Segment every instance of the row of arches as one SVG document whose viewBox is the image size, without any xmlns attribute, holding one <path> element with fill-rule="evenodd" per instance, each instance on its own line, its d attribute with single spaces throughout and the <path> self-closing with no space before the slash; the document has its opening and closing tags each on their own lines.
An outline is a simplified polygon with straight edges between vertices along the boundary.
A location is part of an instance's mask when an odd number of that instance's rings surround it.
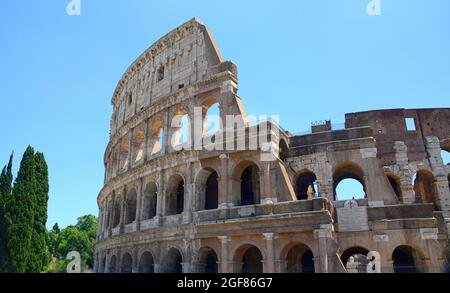
<svg viewBox="0 0 450 293">
<path fill-rule="evenodd" d="M 187 109 L 183 108 L 175 111 L 167 130 L 165 127 L 164 119 L 158 116 L 147 125 L 144 123 L 136 127 L 132 131 L 132 135 L 128 134 L 123 137 L 111 153 L 107 161 L 106 171 L 109 179 L 115 176 L 120 172 L 124 171 L 133 165 L 143 162 L 147 158 L 161 153 L 165 147 L 165 143 L 170 144 L 174 150 L 181 150 L 190 140 L 192 129 L 192 119 Z M 220 109 L 219 102 L 214 98 L 206 98 L 201 105 L 203 122 L 203 135 L 212 135 L 221 129 Z M 170 139 L 164 140 L 165 133 L 168 133 Z"/>
</svg>

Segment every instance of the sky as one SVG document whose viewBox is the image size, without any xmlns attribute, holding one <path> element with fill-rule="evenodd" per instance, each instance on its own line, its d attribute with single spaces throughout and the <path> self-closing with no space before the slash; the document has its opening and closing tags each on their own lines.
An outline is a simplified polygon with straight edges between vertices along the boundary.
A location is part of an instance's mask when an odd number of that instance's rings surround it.
<svg viewBox="0 0 450 293">
<path fill-rule="evenodd" d="M 144 50 L 166 33 L 194 17 L 199 19 L 210 28 L 225 59 L 237 63 L 239 71 L 239 92 L 249 114 L 279 115 L 281 126 L 292 132 L 304 132 L 313 121 L 330 119 L 335 123 L 344 123 L 344 114 L 372 109 L 450 107 L 450 0 L 381 0 L 381 16 L 368 16 L 366 8 L 370 0 L 294 0 L 290 1 L 238 0 L 219 1 L 203 0 L 139 0 L 123 1 L 101 0 L 81 0 L 81 16 L 69 16 L 65 9 L 70 0 L 14 0 L 0 3 L 0 165 L 5 165 L 11 152 L 15 152 L 15 173 L 25 148 L 30 145 L 45 154 L 49 166 L 50 190 L 48 228 L 56 222 L 62 227 L 75 223 L 78 216 L 98 213 L 96 199 L 103 184 L 103 155 L 108 142 L 112 94 L 124 71 Z"/>
</svg>

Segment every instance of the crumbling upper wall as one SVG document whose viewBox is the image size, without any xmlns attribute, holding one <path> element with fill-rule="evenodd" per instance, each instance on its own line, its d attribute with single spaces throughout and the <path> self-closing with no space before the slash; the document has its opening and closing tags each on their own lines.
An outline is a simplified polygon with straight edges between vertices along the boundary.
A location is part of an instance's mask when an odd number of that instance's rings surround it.
<svg viewBox="0 0 450 293">
<path fill-rule="evenodd" d="M 397 141 L 404 141 L 408 149 L 408 158 L 412 161 L 421 161 L 427 158 L 426 147 L 426 137 L 433 136 L 437 137 L 442 141 L 450 138 L 450 108 L 442 108 L 440 109 L 401 109 L 381 110 L 346 114 L 346 128 L 369 126 L 373 129 L 373 135 L 377 142 L 378 156 L 383 165 L 390 165 L 395 163 L 395 156 L 394 143 Z M 406 123 L 407 118 L 414 119 L 416 131 L 408 131 Z"/>
</svg>

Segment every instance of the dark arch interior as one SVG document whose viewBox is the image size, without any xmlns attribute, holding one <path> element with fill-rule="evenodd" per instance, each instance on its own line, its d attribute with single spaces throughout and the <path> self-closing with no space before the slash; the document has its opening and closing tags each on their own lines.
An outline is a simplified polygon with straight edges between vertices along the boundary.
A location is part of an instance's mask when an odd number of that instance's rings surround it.
<svg viewBox="0 0 450 293">
<path fill-rule="evenodd" d="M 184 208 L 184 181 L 182 180 L 179 184 L 177 190 L 177 203 L 176 212 L 177 214 L 181 214 L 183 212 Z"/>
<path fill-rule="evenodd" d="M 263 272 L 262 259 L 262 255 L 260 251 L 257 247 L 251 246 L 253 247 L 248 248 L 243 256 L 242 261 L 243 263 L 242 268 L 242 272 L 245 273 L 261 273 Z"/>
<path fill-rule="evenodd" d="M 135 190 L 133 190 L 127 195 L 126 218 L 125 224 L 129 224 L 133 223 L 136 219 L 137 199 L 137 195 Z"/>
<path fill-rule="evenodd" d="M 175 215 L 183 213 L 184 209 L 184 198 L 185 186 L 184 181 L 182 177 L 178 175 L 176 175 L 169 180 L 169 184 L 168 195 L 165 200 L 166 204 L 166 214 L 170 216 L 171 215 Z"/>
<path fill-rule="evenodd" d="M 180 252 L 176 249 L 171 249 L 168 254 L 167 259 L 166 269 L 166 273 L 182 273 L 182 257 Z"/>
<path fill-rule="evenodd" d="M 422 170 L 416 173 L 416 177 L 414 183 L 414 190 L 417 202 L 428 203 L 434 203 L 436 200 L 436 193 L 434 185 L 435 180 L 433 175 L 427 171 Z"/>
<path fill-rule="evenodd" d="M 124 273 L 132 273 L 132 258 L 130 254 L 125 254 L 122 261 L 122 267 L 121 272 Z"/>
<path fill-rule="evenodd" d="M 144 193 L 144 196 L 142 216 L 143 220 L 153 219 L 156 215 L 157 199 L 157 189 L 155 184 L 154 183 L 146 186 L 146 189 Z"/>
<path fill-rule="evenodd" d="M 396 273 L 417 273 L 419 272 L 415 258 L 416 253 L 415 253 L 414 249 L 408 246 L 400 246 L 394 250 L 392 257 L 394 269 L 395 274 Z"/>
<path fill-rule="evenodd" d="M 259 196 L 259 179 L 258 168 L 254 165 L 253 165 L 246 168 L 243 172 L 241 176 L 241 205 L 244 206 L 249 205 L 253 205 L 257 203 Z"/>
<path fill-rule="evenodd" d="M 205 209 L 208 210 L 213 210 L 218 208 L 218 176 L 217 172 L 213 172 L 208 178 L 206 183 L 205 202 Z"/>
<path fill-rule="evenodd" d="M 116 199 L 114 206 L 113 222 L 113 226 L 114 228 L 118 226 L 120 223 L 120 215 L 121 211 L 120 202 L 117 200 Z"/>
<path fill-rule="evenodd" d="M 117 256 L 113 255 L 110 260 L 108 268 L 108 273 L 115 273 L 116 271 L 116 257 Z"/>
<path fill-rule="evenodd" d="M 312 252 L 307 246 L 299 244 L 290 249 L 287 255 L 287 265 L 286 269 L 287 273 L 314 273 L 315 271 L 313 256 Z"/>
<path fill-rule="evenodd" d="M 154 273 L 154 262 L 153 257 L 150 252 L 145 252 L 141 257 L 141 259 L 139 265 L 139 273 Z"/>
<path fill-rule="evenodd" d="M 306 172 L 299 175 L 296 181 L 296 187 L 297 199 L 300 200 L 306 200 L 313 197 L 316 193 L 317 192 L 316 187 L 317 183 L 317 179 L 315 174 L 311 172 Z"/>
<path fill-rule="evenodd" d="M 101 269 L 103 273 L 107 272 L 106 263 L 106 257 L 107 256 L 103 257 L 101 265 Z"/>
<path fill-rule="evenodd" d="M 367 249 L 360 247 L 354 247 L 346 250 L 341 256 L 341 260 L 346 269 L 349 262 L 350 257 L 356 258 L 354 259 L 356 260 L 360 260 L 362 255 L 365 259 L 365 262 L 367 262 L 367 259 L 365 258 L 369 252 Z M 361 270 L 366 271 L 366 269 L 363 264 L 363 267 L 357 269 L 363 269 Z"/>
<path fill-rule="evenodd" d="M 284 161 L 285 160 L 288 158 L 289 154 L 289 150 L 287 145 L 285 141 L 285 140 L 281 139 L 279 143 L 279 158 Z"/>
<path fill-rule="evenodd" d="M 388 180 L 392 188 L 398 199 L 401 199 L 402 197 L 401 189 L 400 187 L 399 180 L 394 177 L 390 175 L 387 175 Z"/>
<path fill-rule="evenodd" d="M 210 249 L 205 249 L 202 256 L 201 261 L 204 266 L 202 273 L 217 273 L 218 271 L 218 263 L 217 265 L 218 260 L 217 255 L 214 250 Z"/>
</svg>

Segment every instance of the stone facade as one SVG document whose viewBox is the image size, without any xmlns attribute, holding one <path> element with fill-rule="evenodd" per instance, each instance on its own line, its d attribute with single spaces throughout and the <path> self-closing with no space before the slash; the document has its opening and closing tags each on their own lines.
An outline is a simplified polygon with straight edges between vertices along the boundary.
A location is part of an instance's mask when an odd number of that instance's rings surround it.
<svg viewBox="0 0 450 293">
<path fill-rule="evenodd" d="M 375 255 L 376 270 L 383 272 L 406 271 L 441 272 L 445 265 L 445 251 L 450 233 L 450 202 L 449 179 L 450 167 L 443 164 L 441 150 L 450 150 L 450 109 L 405 110 L 399 109 L 346 114 L 346 129 L 334 130 L 329 120 L 323 125 L 314 125 L 311 134 L 294 135 L 269 121 L 269 144 L 276 145 L 276 160 L 261 160 L 263 149 L 259 147 L 253 150 L 182 150 L 172 141 L 180 135 L 181 123 L 175 118 L 185 115 L 192 121 L 195 109 L 200 108 L 205 119 L 209 108 L 217 103 L 224 122 L 226 115 L 237 115 L 246 131 L 244 140 L 248 142 L 252 132 L 238 90 L 237 67 L 232 62 L 224 61 L 210 33 L 204 25 L 193 19 L 165 36 L 144 52 L 128 69 L 118 84 L 112 99 L 113 110 L 109 143 L 105 153 L 105 184 L 98 197 L 99 217 L 96 251 L 95 270 L 102 273 L 130 272 L 219 272 L 224 273 L 247 272 L 345 272 L 366 271 L 367 254 Z M 357 179 L 364 187 L 366 197 L 349 201 L 341 200 L 336 196 L 336 187 L 343 179 Z M 416 130 L 407 131 L 405 118 L 414 118 Z M 239 138 L 226 136 L 225 140 L 234 140 Z M 186 140 L 194 140 L 192 133 Z"/>
</svg>

